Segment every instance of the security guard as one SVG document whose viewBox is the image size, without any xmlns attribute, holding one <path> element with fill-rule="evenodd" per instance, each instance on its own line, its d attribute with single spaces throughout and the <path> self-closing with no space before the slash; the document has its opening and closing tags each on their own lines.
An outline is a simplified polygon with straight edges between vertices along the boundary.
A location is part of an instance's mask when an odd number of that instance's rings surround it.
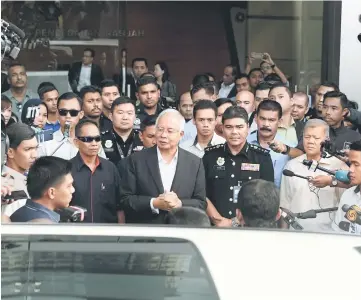
<svg viewBox="0 0 361 300">
<path fill-rule="evenodd" d="M 112 163 L 117 164 L 121 160 L 135 152 L 143 149 L 143 145 L 139 137 L 138 131 L 133 129 L 135 118 L 135 109 L 134 102 L 127 97 L 121 96 L 115 100 L 112 104 L 110 116 L 113 122 L 113 127 L 109 130 L 101 132 L 101 141 L 106 156 Z"/>
<path fill-rule="evenodd" d="M 255 179 L 262 179 L 273 182 L 274 176 L 273 164 L 268 150 L 256 145 L 249 144 L 247 141 L 248 129 L 248 114 L 242 107 L 232 107 L 226 109 L 222 117 L 223 131 L 226 142 L 225 144 L 212 146 L 205 149 L 205 154 L 203 158 L 206 180 L 206 193 L 208 200 L 207 213 L 216 225 L 221 226 L 235 226 L 237 221 L 236 216 L 236 206 L 238 195 L 243 183 Z"/>
</svg>

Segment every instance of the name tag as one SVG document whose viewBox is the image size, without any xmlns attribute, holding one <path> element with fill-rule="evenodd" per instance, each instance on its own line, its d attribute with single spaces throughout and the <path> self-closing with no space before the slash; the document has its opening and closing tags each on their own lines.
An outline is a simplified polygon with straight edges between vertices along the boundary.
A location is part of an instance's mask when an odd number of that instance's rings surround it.
<svg viewBox="0 0 361 300">
<path fill-rule="evenodd" d="M 258 164 L 254 164 L 242 163 L 241 166 L 241 170 L 248 171 L 259 171 L 260 169 L 260 165 Z"/>
</svg>

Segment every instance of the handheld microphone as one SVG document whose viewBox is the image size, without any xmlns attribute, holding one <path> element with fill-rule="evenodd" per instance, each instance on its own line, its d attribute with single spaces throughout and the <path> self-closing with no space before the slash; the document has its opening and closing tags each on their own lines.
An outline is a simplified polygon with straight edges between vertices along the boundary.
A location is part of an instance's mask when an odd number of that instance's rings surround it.
<svg viewBox="0 0 361 300">
<path fill-rule="evenodd" d="M 290 211 L 284 208 L 280 208 L 282 212 L 281 215 L 282 219 L 290 226 L 292 227 L 296 230 L 303 230 L 303 228 L 296 220 L 294 214 Z"/>
<path fill-rule="evenodd" d="M 333 176 L 339 181 L 343 183 L 349 184 L 350 182 L 349 175 L 349 171 L 344 170 L 332 171 L 320 166 L 317 162 L 318 161 L 308 160 L 303 160 L 303 164 L 306 166 L 308 166 L 311 171 L 316 171 L 316 169 L 318 169 L 329 174 Z"/>
<path fill-rule="evenodd" d="M 359 225 L 361 225 L 361 208 L 356 205 L 348 206 L 350 205 L 344 204 L 342 207 L 342 211 L 345 212 L 346 212 L 345 217 L 347 220 L 353 223 L 355 223 Z"/>
<path fill-rule="evenodd" d="M 316 218 L 318 213 L 322 213 L 329 212 L 337 211 L 338 209 L 338 207 L 333 207 L 331 208 L 319 209 L 313 210 L 309 210 L 305 212 L 301 213 L 294 214 L 296 215 L 294 216 L 300 219 L 303 219 Z"/>
<path fill-rule="evenodd" d="M 80 222 L 84 220 L 85 214 L 87 211 L 87 209 L 81 207 L 75 206 L 70 206 L 57 211 L 55 212 L 59 213 L 61 222 Z"/>
<path fill-rule="evenodd" d="M 69 138 L 70 134 L 70 126 L 72 124 L 68 121 L 65 122 L 64 131 L 64 138 Z"/>
<path fill-rule="evenodd" d="M 287 169 L 284 169 L 282 173 L 284 175 L 290 177 L 298 177 L 306 180 L 310 180 L 308 179 L 310 178 L 296 174 L 293 172 Z"/>
<path fill-rule="evenodd" d="M 343 183 L 348 184 L 350 183 L 349 172 L 350 171 L 344 170 L 339 170 L 335 172 L 335 178 L 339 181 Z"/>
</svg>

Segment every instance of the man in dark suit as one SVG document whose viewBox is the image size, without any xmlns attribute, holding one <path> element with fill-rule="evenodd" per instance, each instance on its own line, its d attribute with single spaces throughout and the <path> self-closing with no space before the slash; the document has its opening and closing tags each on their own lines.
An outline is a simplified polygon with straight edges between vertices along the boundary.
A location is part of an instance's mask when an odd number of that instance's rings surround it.
<svg viewBox="0 0 361 300">
<path fill-rule="evenodd" d="M 237 67 L 232 65 L 227 65 L 224 69 L 224 73 L 222 79 L 223 80 L 220 84 L 219 89 L 219 97 L 222 98 L 232 98 L 236 96 L 237 92 L 236 86 L 235 84 L 237 73 Z"/>
<path fill-rule="evenodd" d="M 104 78 L 103 73 L 99 65 L 93 64 L 95 53 L 94 49 L 86 48 L 83 54 L 82 62 L 75 62 L 71 67 L 68 73 L 68 79 L 70 86 L 74 93 L 79 93 L 82 87 L 86 86 L 91 85 L 99 86 L 101 82 Z"/>
<path fill-rule="evenodd" d="M 201 159 L 190 153 L 178 147 L 179 142 L 183 134 L 185 121 L 178 111 L 171 109 L 167 109 L 160 114 L 157 120 L 156 129 L 156 139 L 157 145 L 133 154 L 127 159 L 126 170 L 122 176 L 121 185 L 121 204 L 124 209 L 126 223 L 156 223 L 164 224 L 166 216 L 171 209 L 186 206 L 196 207 L 204 210 L 206 209 L 205 176 L 204 168 Z"/>
</svg>

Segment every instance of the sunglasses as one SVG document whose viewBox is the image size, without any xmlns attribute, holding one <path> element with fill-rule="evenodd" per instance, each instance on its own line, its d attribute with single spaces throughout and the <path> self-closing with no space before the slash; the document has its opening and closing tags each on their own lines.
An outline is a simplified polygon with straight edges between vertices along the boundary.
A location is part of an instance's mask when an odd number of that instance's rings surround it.
<svg viewBox="0 0 361 300">
<path fill-rule="evenodd" d="M 99 136 L 86 136 L 82 137 L 77 137 L 77 139 L 81 141 L 86 143 L 90 143 L 94 141 L 96 142 L 100 142 L 101 141 L 101 137 Z"/>
<path fill-rule="evenodd" d="M 79 110 L 71 109 L 72 110 L 60 109 L 59 110 L 58 112 L 60 116 L 67 116 L 68 112 L 69 113 L 71 117 L 75 117 L 79 115 L 78 114 L 81 112 Z"/>
</svg>

